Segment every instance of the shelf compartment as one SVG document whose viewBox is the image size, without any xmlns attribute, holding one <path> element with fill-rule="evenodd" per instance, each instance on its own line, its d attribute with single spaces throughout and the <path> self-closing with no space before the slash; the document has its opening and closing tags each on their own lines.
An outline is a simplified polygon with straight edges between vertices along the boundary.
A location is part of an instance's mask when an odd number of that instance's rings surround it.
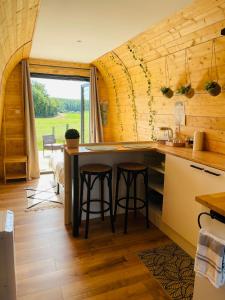
<svg viewBox="0 0 225 300">
<path fill-rule="evenodd" d="M 6 180 L 15 179 L 23 179 L 27 177 L 28 176 L 24 173 L 14 173 L 12 174 L 8 174 L 5 176 Z"/>
<path fill-rule="evenodd" d="M 152 165 L 148 167 L 150 168 L 148 169 L 151 169 L 162 174 L 165 174 L 165 170 L 163 169 L 161 165 L 154 165 L 156 166 Z"/>
<path fill-rule="evenodd" d="M 149 182 L 148 185 L 149 188 L 157 192 L 162 195 L 163 195 L 164 191 L 164 188 L 163 183 L 155 182 Z"/>
<path fill-rule="evenodd" d="M 18 141 L 23 140 L 25 140 L 25 137 L 24 136 L 16 135 L 18 136 L 14 135 L 16 136 L 6 136 L 5 140 L 6 139 L 8 141 L 15 141 L 13 140 L 17 141 L 18 139 Z"/>
<path fill-rule="evenodd" d="M 11 156 L 5 156 L 4 159 L 4 163 L 22 163 L 27 162 L 27 156 L 25 155 L 11 155 L 13 156 L 9 155 Z"/>
</svg>

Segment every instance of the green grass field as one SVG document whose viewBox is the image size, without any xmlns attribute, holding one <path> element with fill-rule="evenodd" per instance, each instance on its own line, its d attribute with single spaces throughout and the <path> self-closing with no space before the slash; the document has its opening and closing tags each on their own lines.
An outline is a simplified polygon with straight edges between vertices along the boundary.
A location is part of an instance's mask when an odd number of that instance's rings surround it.
<svg viewBox="0 0 225 300">
<path fill-rule="evenodd" d="M 64 136 L 66 129 L 66 124 L 68 124 L 70 129 L 71 128 L 75 128 L 80 132 L 81 125 L 80 122 L 80 113 L 76 113 L 70 112 L 72 113 L 64 113 L 59 115 L 59 116 L 51 118 L 35 118 L 36 128 L 37 137 L 38 149 L 42 151 L 42 136 L 45 135 L 52 134 L 53 130 L 54 126 L 54 130 L 57 144 L 58 143 L 64 143 Z M 89 112 L 85 112 L 85 118 L 84 122 L 85 130 L 85 142 L 89 142 Z"/>
</svg>

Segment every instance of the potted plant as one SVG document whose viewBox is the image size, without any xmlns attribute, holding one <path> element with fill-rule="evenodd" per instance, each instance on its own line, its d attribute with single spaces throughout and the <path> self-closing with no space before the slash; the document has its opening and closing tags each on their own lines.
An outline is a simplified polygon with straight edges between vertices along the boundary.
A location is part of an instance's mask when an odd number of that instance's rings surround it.
<svg viewBox="0 0 225 300">
<path fill-rule="evenodd" d="M 191 98 L 194 94 L 194 91 L 192 87 L 191 88 L 191 84 L 187 84 L 189 85 L 183 85 L 178 88 L 177 93 L 177 94 L 184 95 L 187 97 Z"/>
<path fill-rule="evenodd" d="M 170 98 L 173 96 L 173 92 L 170 87 L 162 86 L 160 90 L 161 90 L 162 93 L 165 97 Z"/>
<path fill-rule="evenodd" d="M 80 136 L 79 132 L 75 129 L 69 129 L 65 132 L 65 136 L 67 147 L 70 148 L 77 148 L 79 145 L 79 140 Z"/>
<path fill-rule="evenodd" d="M 205 84 L 205 89 L 210 95 L 215 96 L 219 95 L 221 92 L 221 86 L 215 81 L 210 81 Z"/>
</svg>

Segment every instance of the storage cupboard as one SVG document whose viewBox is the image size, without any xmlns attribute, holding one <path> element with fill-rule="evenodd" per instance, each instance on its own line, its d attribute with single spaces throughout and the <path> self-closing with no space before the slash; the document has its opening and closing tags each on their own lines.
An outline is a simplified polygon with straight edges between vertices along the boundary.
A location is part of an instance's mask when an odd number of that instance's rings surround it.
<svg viewBox="0 0 225 300">
<path fill-rule="evenodd" d="M 204 207 L 195 201 L 195 196 L 218 192 L 224 192 L 225 188 L 225 172 L 174 156 L 166 154 L 164 187 L 164 193 L 162 213 L 162 221 L 165 223 L 185 239 L 193 245 L 196 246 L 199 230 L 197 220 L 198 214 L 205 209 Z"/>
</svg>

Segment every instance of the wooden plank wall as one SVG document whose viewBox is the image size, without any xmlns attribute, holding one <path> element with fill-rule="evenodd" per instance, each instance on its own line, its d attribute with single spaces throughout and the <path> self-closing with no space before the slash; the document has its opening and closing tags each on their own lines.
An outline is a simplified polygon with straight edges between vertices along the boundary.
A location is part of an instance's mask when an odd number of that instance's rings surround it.
<svg viewBox="0 0 225 300">
<path fill-rule="evenodd" d="M 6 155 L 25 155 L 25 134 L 24 111 L 24 103 L 22 95 L 22 66 L 20 62 L 13 70 L 7 80 L 5 91 L 4 104 L 5 117 L 3 121 L 2 132 L 2 137 L 0 151 L 0 179 L 3 175 L 3 155 L 5 151 L 7 151 Z M 3 143 L 3 136 L 5 134 L 6 139 Z M 12 164 L 11 168 L 14 166 Z"/>
<path fill-rule="evenodd" d="M 221 29 L 225 27 L 225 0 L 196 0 L 188 7 L 156 25 L 117 48 L 94 61 L 102 75 L 108 89 L 109 113 L 109 125 L 105 131 L 105 139 L 109 141 L 150 140 L 156 136 L 157 127 L 164 125 L 175 128 L 173 113 L 175 101 L 180 100 L 185 103 L 186 115 L 186 125 L 181 128 L 183 135 L 192 135 L 196 129 L 201 129 L 206 132 L 206 149 L 225 154 L 225 37 L 220 36 Z M 176 95 L 170 99 L 163 97 L 159 88 L 166 83 L 165 70 L 165 61 L 167 56 L 170 85 L 174 91 L 182 84 L 186 82 L 185 53 L 187 53 L 190 81 L 195 91 L 194 97 L 190 99 Z M 211 71 L 212 42 L 215 38 L 216 59 L 219 81 L 224 90 L 218 97 L 213 97 L 207 94 L 203 87 L 205 82 L 211 79 Z M 216 79 L 214 66 L 212 79 Z"/>
<path fill-rule="evenodd" d="M 15 66 L 24 58 L 29 57 L 34 28 L 39 7 L 40 0 L 2 0 L 0 3 L 0 131 L 1 129 L 1 125 L 5 88 L 7 79 Z"/>
<path fill-rule="evenodd" d="M 90 64 L 86 63 L 79 63 L 73 62 L 59 61 L 42 59 L 34 58 L 30 58 L 29 60 L 30 72 L 37 73 L 47 74 L 64 75 L 73 76 L 90 77 Z"/>
</svg>

